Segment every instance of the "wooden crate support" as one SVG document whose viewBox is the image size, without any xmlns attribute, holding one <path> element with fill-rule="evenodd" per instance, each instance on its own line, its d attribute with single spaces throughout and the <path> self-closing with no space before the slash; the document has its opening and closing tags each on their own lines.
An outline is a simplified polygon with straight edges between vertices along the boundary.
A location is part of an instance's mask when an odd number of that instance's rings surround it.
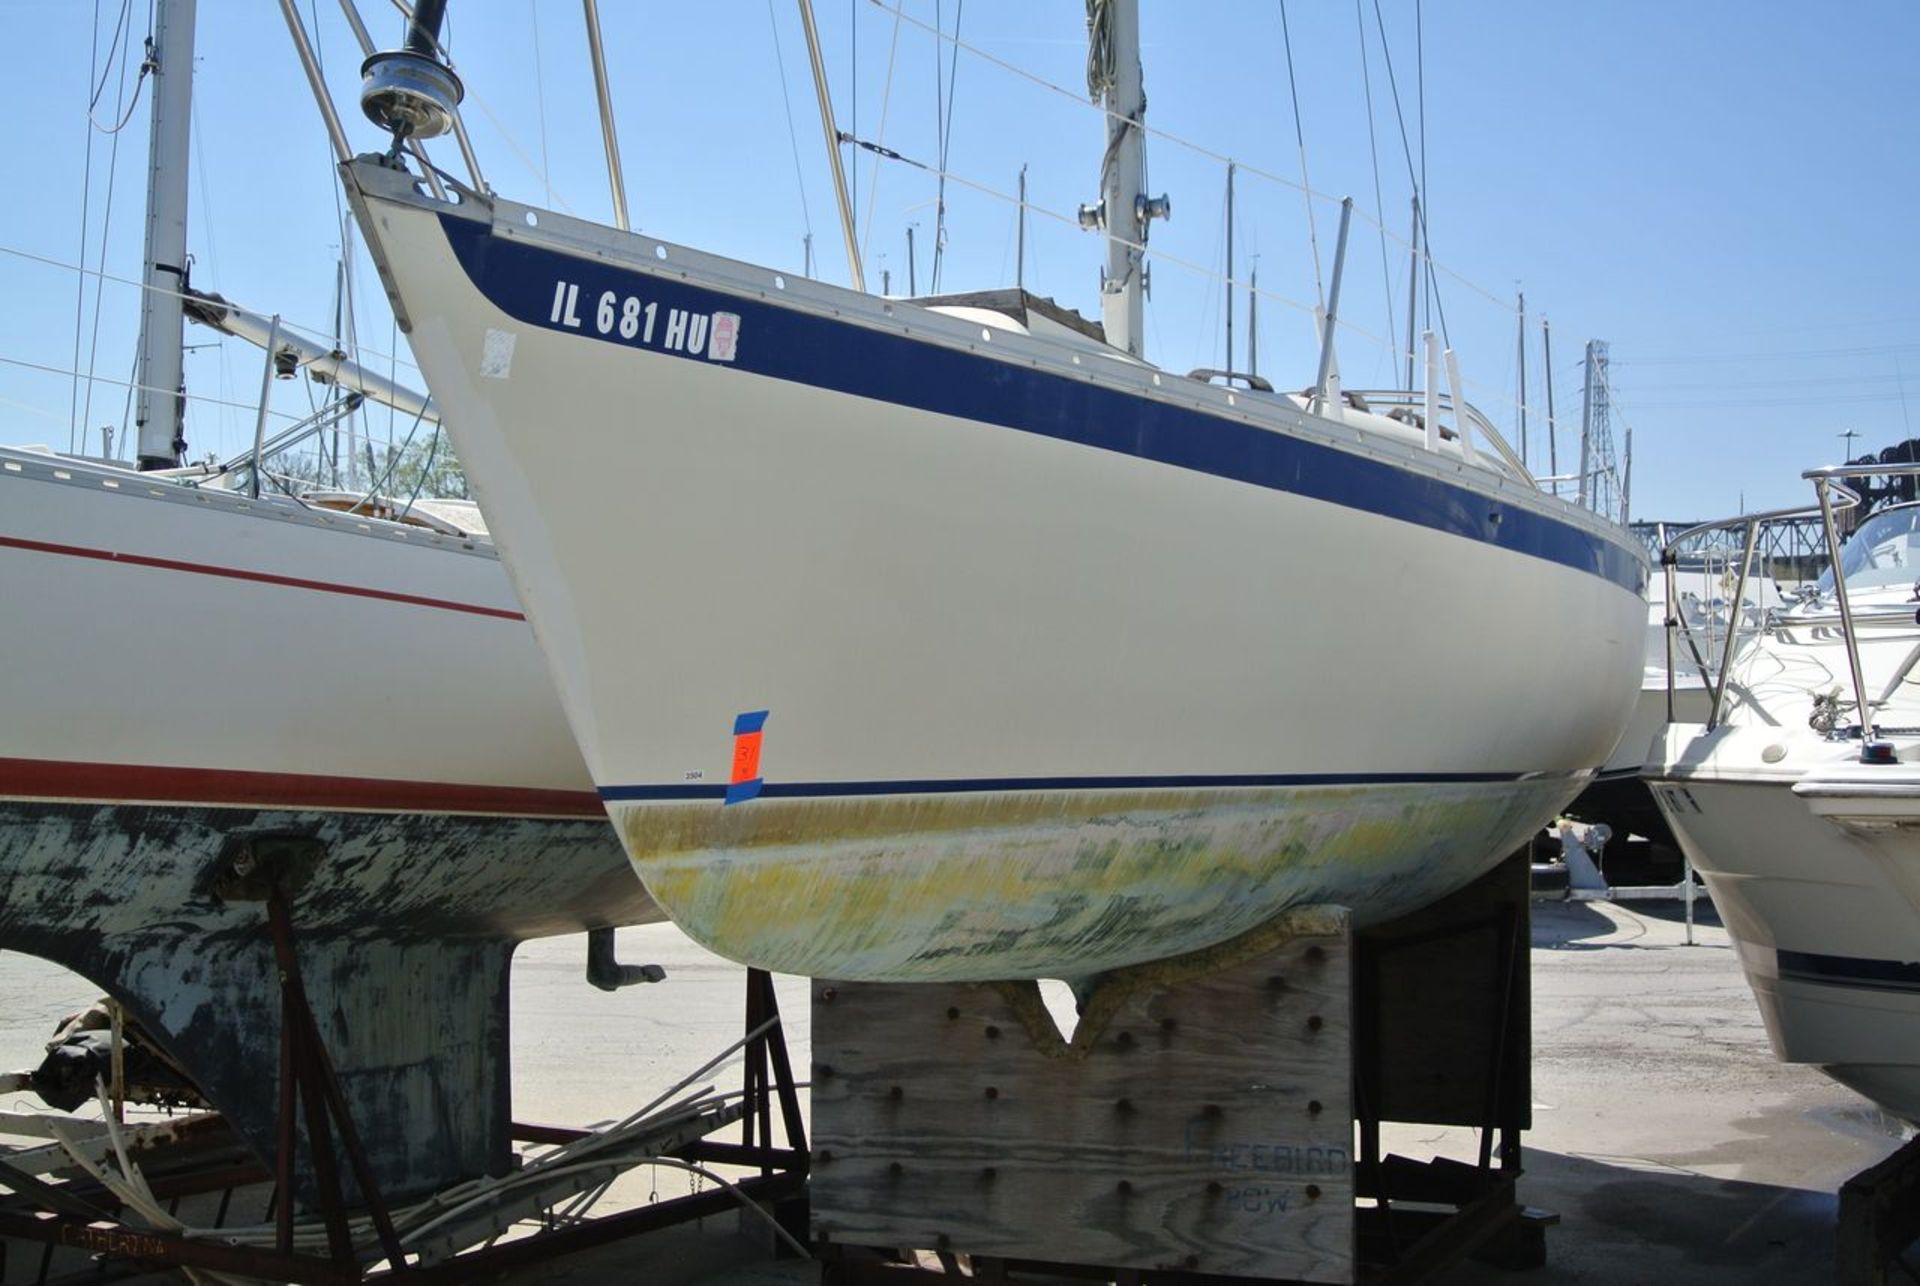
<svg viewBox="0 0 1920 1286">
<path fill-rule="evenodd" d="M 1352 942 L 1344 909 L 1312 907 L 1221 949 L 1109 974 L 1089 999 L 1071 1041 L 1056 1029 L 1034 983 L 884 984 L 815 981 L 813 985 L 814 1230 L 829 1245 L 918 1248 L 992 1258 L 1321 1283 L 1356 1281 L 1352 1079 Z"/>
<path fill-rule="evenodd" d="M 1904 1255 L 1920 1236 L 1920 1139 L 1911 1140 L 1879 1163 L 1849 1178 L 1840 1190 L 1835 1279 L 1839 1286 L 1888 1286 L 1892 1283 L 1913 1280 Z"/>
</svg>

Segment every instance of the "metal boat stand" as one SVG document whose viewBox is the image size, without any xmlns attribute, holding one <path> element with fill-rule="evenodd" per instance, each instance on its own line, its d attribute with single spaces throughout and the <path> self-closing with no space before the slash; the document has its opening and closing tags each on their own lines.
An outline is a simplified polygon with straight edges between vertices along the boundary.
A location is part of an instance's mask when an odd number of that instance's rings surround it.
<svg viewBox="0 0 1920 1286">
<path fill-rule="evenodd" d="M 1389 1284 L 1415 1282 L 1470 1255 L 1512 1269 L 1544 1263 L 1544 1229 L 1558 1218 L 1519 1204 L 1520 1133 L 1530 1122 L 1527 860 L 1522 853 L 1445 902 L 1389 925 L 1354 931 L 1340 908 L 1311 908 L 1269 937 L 1109 976 L 1081 997 L 1080 1024 L 1069 1038 L 1053 1027 L 1032 984 L 814 984 L 813 1012 L 814 1230 L 829 1282 L 892 1285 L 959 1274 L 1007 1282 L 1038 1274 L 1119 1283 L 1323 1282 Z M 1477 1157 L 1416 1161 L 1385 1153 L 1381 1127 L 1393 1122 L 1478 1128 Z"/>
<path fill-rule="evenodd" d="M 73 1266 L 74 1252 L 96 1261 L 88 1280 L 104 1281 L 166 1267 L 191 1268 L 280 1282 L 349 1283 L 397 1276 L 420 1282 L 461 1282 L 727 1211 L 748 1201 L 771 1209 L 780 1224 L 804 1229 L 808 1152 L 805 1127 L 771 977 L 760 970 L 746 972 L 743 1093 L 723 1107 L 703 1110 L 635 1141 L 635 1152 L 606 1159 L 564 1183 L 481 1206 L 433 1239 L 406 1246 L 379 1188 L 306 993 L 290 903 L 270 862 L 235 873 L 250 889 L 228 888 L 228 897 L 250 892 L 265 903 L 282 997 L 277 1146 L 271 1173 L 254 1163 L 218 1115 L 197 1116 L 179 1125 L 126 1127 L 129 1134 L 149 1130 L 174 1151 L 147 1147 L 138 1153 L 153 1198 L 176 1211 L 181 1197 L 220 1193 L 216 1225 L 224 1224 L 236 1190 L 270 1193 L 264 1217 L 275 1224 L 272 1248 L 185 1236 L 151 1227 L 98 1180 L 48 1181 L 0 1154 L 0 1281 L 50 1284 Z M 622 1171 L 650 1160 L 756 1171 L 709 1190 L 606 1215 L 558 1214 L 556 1207 L 602 1188 Z M 593 1131 L 514 1122 L 511 1136 L 522 1145 L 563 1146 L 592 1138 Z M 301 1252 L 295 1242 L 295 1206 L 318 1215 L 326 1230 L 326 1257 Z M 709 1135 L 738 1122 L 741 1142 L 720 1142 Z M 352 1220 L 370 1219 L 375 1237 L 354 1237 Z M 538 1228 L 506 1241 L 501 1235 L 529 1219 Z M 777 1113 L 783 1141 L 774 1141 Z"/>
</svg>

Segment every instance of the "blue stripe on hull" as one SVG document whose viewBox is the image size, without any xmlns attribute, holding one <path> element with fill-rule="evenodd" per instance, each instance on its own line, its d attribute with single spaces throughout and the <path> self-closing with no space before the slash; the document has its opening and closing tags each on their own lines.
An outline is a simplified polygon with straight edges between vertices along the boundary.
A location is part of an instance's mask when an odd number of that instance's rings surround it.
<svg viewBox="0 0 1920 1286">
<path fill-rule="evenodd" d="M 987 793 L 1025 793 L 1285 787 L 1335 787 L 1396 784 L 1508 783 L 1537 775 L 1518 773 L 1380 773 L 1376 774 L 1276 774 L 990 778 L 764 783 L 761 798 L 828 798 L 922 794 Z M 599 788 L 604 801 L 675 801 L 725 798 L 728 787 L 720 783 L 679 783 L 667 785 L 624 785 Z"/>
<path fill-rule="evenodd" d="M 1788 980 L 1887 992 L 1920 993 L 1920 963 L 1845 957 L 1779 949 L 1777 955 L 1779 977 Z"/>
<path fill-rule="evenodd" d="M 660 318 L 675 309 L 703 317 L 724 310 L 742 318 L 734 367 L 755 374 L 1092 447 L 1396 519 L 1597 575 L 1635 594 L 1643 593 L 1647 566 L 1635 549 L 1560 519 L 1406 468 L 1206 412 L 981 355 L 607 264 L 493 234 L 490 225 L 456 215 L 439 216 L 452 249 L 476 287 L 503 312 L 525 324 L 690 361 L 710 360 L 595 331 L 594 305 L 604 291 L 658 305 Z M 582 325 L 573 328 L 551 321 L 557 281 L 577 284 Z"/>
</svg>

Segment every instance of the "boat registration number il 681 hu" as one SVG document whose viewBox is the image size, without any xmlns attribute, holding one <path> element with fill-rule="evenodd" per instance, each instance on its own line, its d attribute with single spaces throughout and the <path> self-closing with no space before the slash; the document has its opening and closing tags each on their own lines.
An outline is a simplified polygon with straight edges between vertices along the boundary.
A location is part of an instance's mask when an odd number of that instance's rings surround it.
<svg viewBox="0 0 1920 1286">
<path fill-rule="evenodd" d="M 661 309 L 657 302 L 643 302 L 639 297 L 605 289 L 592 305 L 591 327 L 598 335 L 694 356 L 705 356 L 712 361 L 731 362 L 735 359 L 741 319 L 737 313 L 722 311 L 705 313 L 676 308 Z M 582 291 L 579 283 L 556 279 L 549 324 L 575 330 L 585 330 L 586 322 L 579 313 Z"/>
</svg>

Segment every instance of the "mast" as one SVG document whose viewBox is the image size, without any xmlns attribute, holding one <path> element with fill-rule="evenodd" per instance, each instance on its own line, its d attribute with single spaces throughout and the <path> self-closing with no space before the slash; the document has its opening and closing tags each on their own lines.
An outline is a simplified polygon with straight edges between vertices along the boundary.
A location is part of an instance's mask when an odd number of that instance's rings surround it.
<svg viewBox="0 0 1920 1286">
<path fill-rule="evenodd" d="M 1588 478 L 1590 466 L 1591 430 L 1594 388 L 1593 384 L 1594 368 L 1593 342 L 1589 340 L 1586 346 L 1583 364 L 1583 382 L 1580 448 L 1580 467 L 1577 490 L 1577 500 L 1584 507 L 1589 499 Z"/>
<path fill-rule="evenodd" d="M 839 136 L 829 93 L 826 74 L 810 0 L 800 0 L 799 6 L 810 59 L 810 63 L 842 228 L 853 288 L 863 294 L 866 289 L 863 266 L 855 227 L 852 203 L 841 157 Z"/>
<path fill-rule="evenodd" d="M 1557 442 L 1552 375 L 1550 328 L 1549 320 L 1542 316 L 1543 345 L 1543 365 L 1545 384 L 1547 422 L 1549 442 L 1549 476 L 1555 479 L 1559 476 L 1557 461 Z M 1554 482 L 1554 493 L 1558 495 L 1558 481 Z"/>
<path fill-rule="evenodd" d="M 1233 328 L 1234 306 L 1233 284 L 1234 280 L 1233 234 L 1234 228 L 1234 190 L 1235 164 L 1230 161 L 1227 166 L 1226 179 L 1225 311 L 1226 371 L 1231 383 L 1234 361 Z"/>
<path fill-rule="evenodd" d="M 622 231 L 630 230 L 627 201 L 601 36 L 597 0 L 582 0 L 607 164 L 615 225 Z"/>
<path fill-rule="evenodd" d="M 1151 219 L 1171 214 L 1167 198 L 1149 198 L 1144 191 L 1143 123 L 1146 103 L 1139 55 L 1138 0 L 1092 0 L 1089 4 L 1089 92 L 1104 97 L 1108 137 L 1102 168 L 1101 204 L 1081 209 L 1082 226 L 1104 226 L 1108 239 L 1106 267 L 1102 282 L 1102 313 L 1107 342 L 1137 357 L 1144 352 L 1145 246 Z"/>
<path fill-rule="evenodd" d="M 1420 223 L 1419 198 L 1416 193 L 1412 199 L 1412 228 L 1410 236 L 1410 262 L 1406 356 L 1406 378 L 1405 387 L 1411 391 L 1414 387 L 1415 347 L 1415 322 L 1420 274 Z"/>
<path fill-rule="evenodd" d="M 1630 523 L 1630 496 L 1632 473 L 1632 429 L 1630 425 L 1625 430 L 1623 475 L 1621 486 L 1621 511 L 1619 521 L 1624 525 Z"/>
<path fill-rule="evenodd" d="M 1027 165 L 1023 163 L 1018 179 L 1016 285 L 1018 289 L 1024 290 L 1024 252 L 1026 232 L 1027 197 Z"/>
<path fill-rule="evenodd" d="M 1527 400 L 1525 346 L 1526 314 L 1524 292 L 1518 292 L 1517 318 L 1518 406 L 1520 450 L 1522 465 L 1528 465 Z"/>
<path fill-rule="evenodd" d="M 182 291 L 185 284 L 190 109 L 196 0 L 160 0 L 154 19 L 154 60 L 141 323 L 138 364 L 137 456 L 142 471 L 177 466 L 185 449 L 182 410 L 184 400 Z"/>
<path fill-rule="evenodd" d="M 1257 265 L 1258 253 L 1252 256 L 1250 271 L 1248 306 L 1249 310 L 1248 325 L 1249 378 L 1257 376 L 1257 357 L 1258 353 L 1257 336 L 1257 304 L 1258 300 L 1257 287 Z"/>
</svg>

